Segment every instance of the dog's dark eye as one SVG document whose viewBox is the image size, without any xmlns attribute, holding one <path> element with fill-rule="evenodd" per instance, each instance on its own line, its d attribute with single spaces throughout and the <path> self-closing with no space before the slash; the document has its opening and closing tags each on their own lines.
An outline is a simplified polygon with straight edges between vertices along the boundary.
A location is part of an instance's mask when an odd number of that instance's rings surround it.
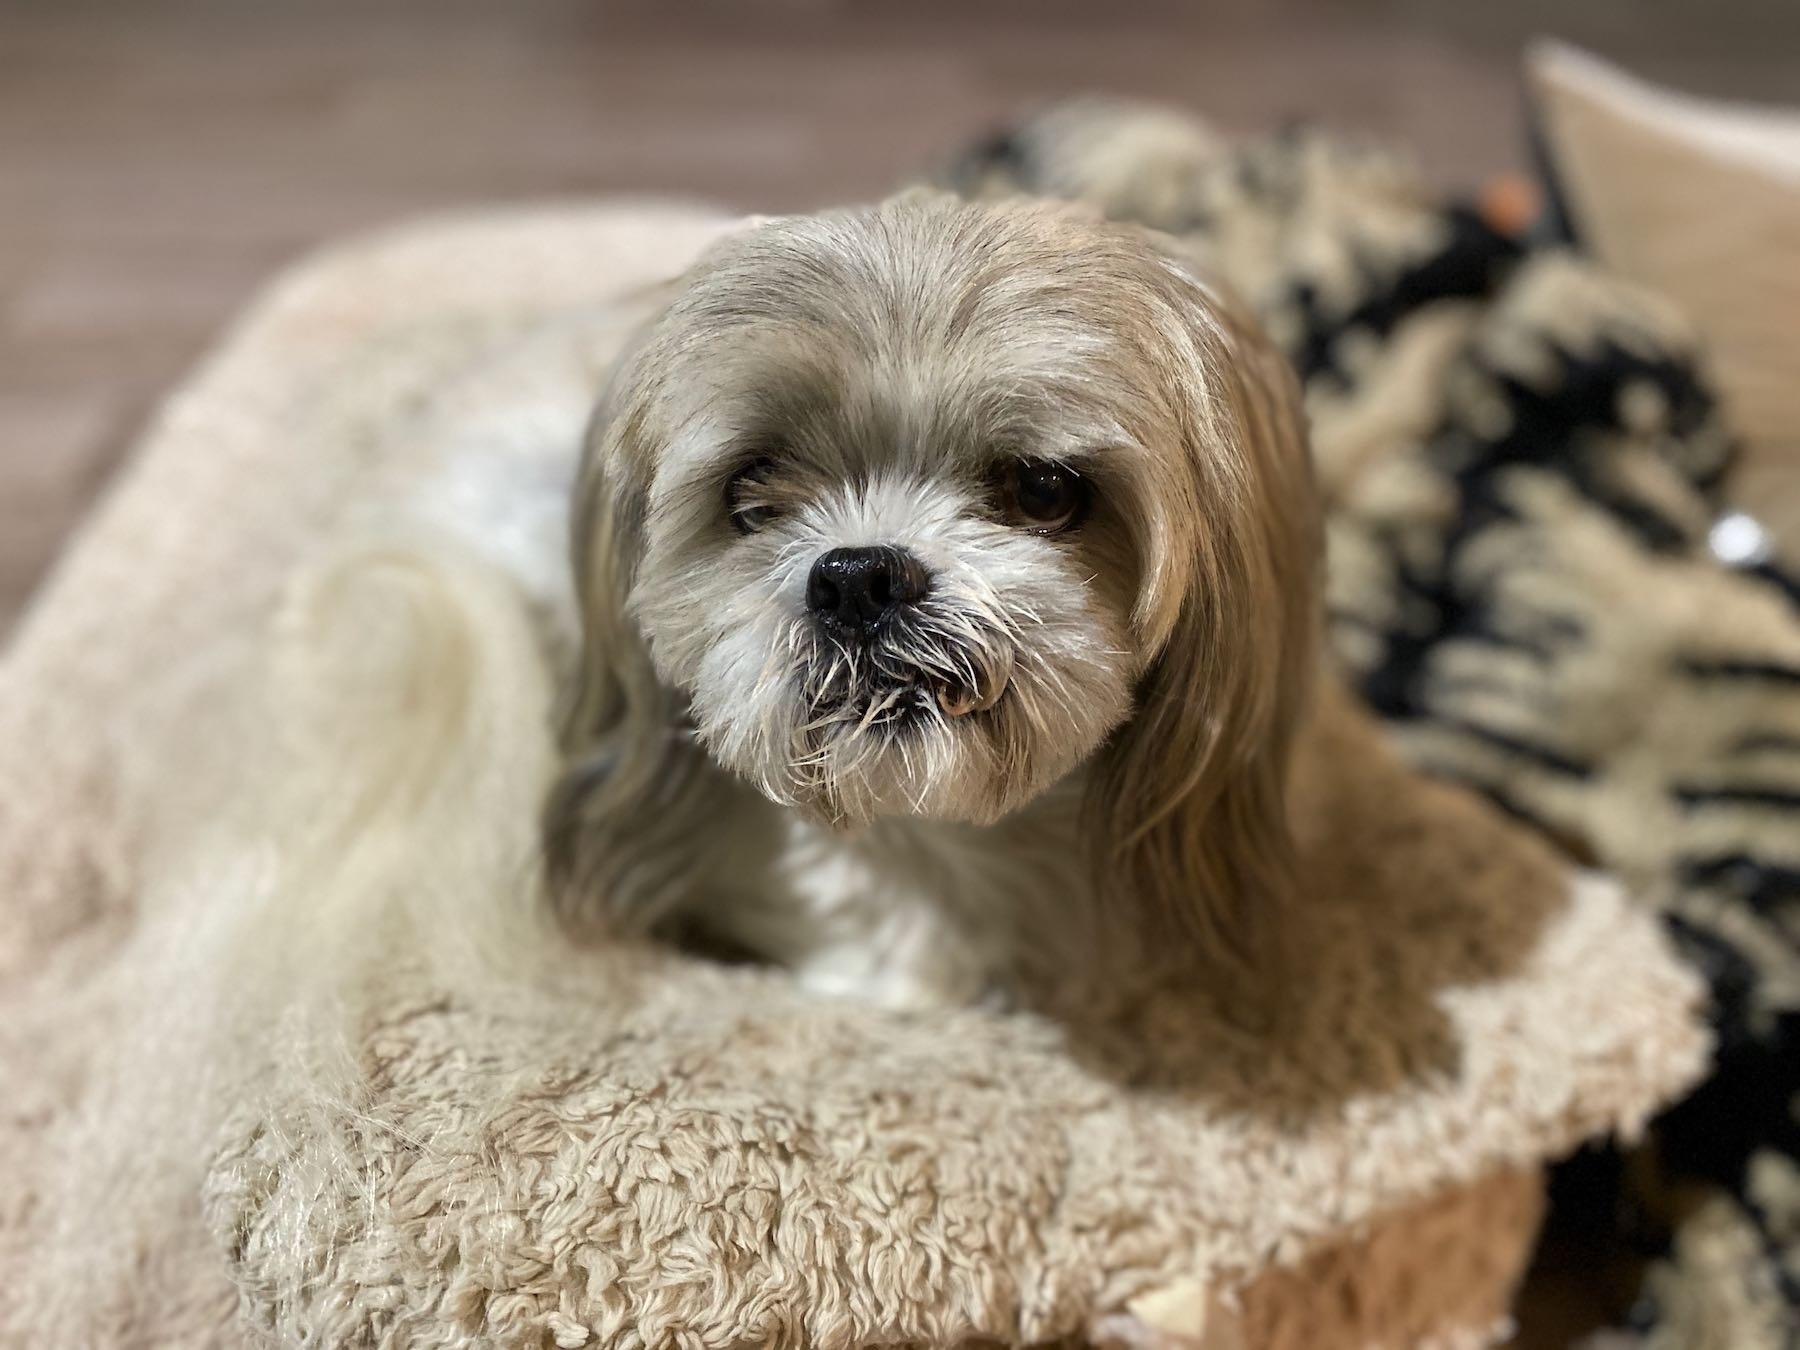
<svg viewBox="0 0 1800 1350">
<path fill-rule="evenodd" d="M 1009 513 L 1021 524 L 1040 533 L 1058 532 L 1077 524 L 1085 511 L 1089 496 L 1086 481 L 1073 471 L 1053 463 L 1042 461 L 1018 461 L 1007 470 L 1003 482 L 1004 503 Z"/>
<path fill-rule="evenodd" d="M 732 524 L 740 533 L 750 534 L 763 528 L 776 518 L 778 510 L 768 497 L 767 484 L 774 467 L 773 461 L 763 457 L 749 464 L 735 474 L 727 486 L 726 501 Z"/>
</svg>

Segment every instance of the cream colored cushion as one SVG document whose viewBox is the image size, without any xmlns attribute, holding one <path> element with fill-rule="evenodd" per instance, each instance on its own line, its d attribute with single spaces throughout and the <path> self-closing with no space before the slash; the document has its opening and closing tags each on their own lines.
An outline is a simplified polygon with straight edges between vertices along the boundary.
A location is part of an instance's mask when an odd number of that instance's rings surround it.
<svg viewBox="0 0 1800 1350">
<path fill-rule="evenodd" d="M 1674 299 L 1704 334 L 1730 419 L 1746 439 L 1746 454 L 1732 489 L 1735 499 L 1766 520 L 1791 554 L 1800 555 L 1800 110 L 1738 106 L 1695 98 L 1647 83 L 1572 47 L 1551 43 L 1534 48 L 1526 67 L 1554 174 L 1582 243 L 1611 268 Z"/>
</svg>

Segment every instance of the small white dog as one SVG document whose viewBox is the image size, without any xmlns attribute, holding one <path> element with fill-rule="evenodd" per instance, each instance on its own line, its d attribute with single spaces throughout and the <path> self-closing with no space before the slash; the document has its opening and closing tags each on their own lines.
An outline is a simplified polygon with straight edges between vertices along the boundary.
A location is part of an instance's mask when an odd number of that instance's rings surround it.
<svg viewBox="0 0 1800 1350">
<path fill-rule="evenodd" d="M 898 1004 L 989 997 L 1102 960 L 1143 960 L 1173 940 L 1246 962 L 1266 947 L 1292 859 L 1284 803 L 1287 760 L 1316 661 L 1319 524 L 1294 382 L 1279 354 L 1205 282 L 1149 236 L 1053 204 L 980 205 L 919 192 L 871 208 L 776 220 L 728 238 L 705 257 L 619 365 L 593 426 L 573 502 L 575 577 L 584 640 L 563 734 L 569 766 L 546 811 L 551 888 L 566 918 L 716 944 L 793 968 L 809 986 Z"/>
</svg>

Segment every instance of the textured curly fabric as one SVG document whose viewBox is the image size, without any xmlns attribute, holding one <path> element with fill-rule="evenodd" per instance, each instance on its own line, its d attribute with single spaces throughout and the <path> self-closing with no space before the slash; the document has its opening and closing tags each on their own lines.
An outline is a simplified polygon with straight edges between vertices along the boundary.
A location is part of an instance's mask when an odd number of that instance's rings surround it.
<svg viewBox="0 0 1800 1350">
<path fill-rule="evenodd" d="M 1659 1215 L 1674 1231 L 1613 1233 L 1621 1249 L 1666 1251 L 1633 1318 L 1651 1344 L 1776 1349 L 1800 1342 L 1800 711 L 1800 585 L 1762 556 L 1733 568 L 1730 532 L 1755 527 L 1729 511 L 1731 442 L 1688 327 L 1672 308 L 1550 242 L 1508 238 L 1470 209 L 1438 204 L 1388 153 L 1303 130 L 1229 147 L 1205 127 L 1127 104 L 1075 104 L 1051 112 L 958 156 L 945 178 L 966 193 L 1067 195 L 1171 234 L 1242 289 L 1283 343 L 1305 381 L 1318 463 L 1330 500 L 1329 602 L 1334 653 L 1415 765 L 1475 787 L 1578 857 L 1613 870 L 1658 911 L 1711 990 L 1722 1054 L 1711 1080 L 1659 1124 L 1655 1168 L 1584 1165 L 1565 1178 L 1573 1207 Z M 1697 1180 L 1715 1188 L 1694 1218 L 1676 1221 L 1672 1194 Z"/>
<path fill-rule="evenodd" d="M 1466 793 L 1403 771 L 1346 699 L 1329 697 L 1304 735 L 1294 811 L 1309 885 L 1295 925 L 1294 1040 L 1272 1044 L 1195 979 L 1070 992 L 1054 1018 L 974 1009 L 910 1015 L 806 998 L 782 975 L 641 947 L 575 948 L 530 904 L 536 806 L 552 768 L 553 655 L 532 609 L 485 556 L 387 537 L 358 544 L 344 519 L 457 452 L 527 476 L 570 461 L 596 388 L 651 284 L 673 275 L 730 222 L 668 210 L 595 209 L 442 223 L 348 247 L 290 274 L 165 413 L 142 456 L 41 597 L 0 669 L 0 1082 L 0 1213 L 0 1343 L 21 1344 L 739 1347 L 1060 1343 L 1301 1347 L 1487 1343 L 1498 1333 L 1537 1218 L 1539 1164 L 1599 1133 L 1632 1131 L 1703 1069 L 1696 982 L 1611 882 L 1569 875 L 1541 844 Z M 455 699 L 398 740 L 435 749 L 430 775 L 368 782 L 355 771 L 367 721 L 420 718 L 422 683 Z M 173 844 L 158 825 L 204 782 L 224 783 L 199 843 Z M 317 755 L 345 769 L 289 802 L 283 765 Z M 234 798 L 267 791 L 283 809 L 244 829 Z M 443 758 L 467 725 L 490 725 L 482 753 Z M 493 811 L 455 812 L 473 782 Z"/>
</svg>

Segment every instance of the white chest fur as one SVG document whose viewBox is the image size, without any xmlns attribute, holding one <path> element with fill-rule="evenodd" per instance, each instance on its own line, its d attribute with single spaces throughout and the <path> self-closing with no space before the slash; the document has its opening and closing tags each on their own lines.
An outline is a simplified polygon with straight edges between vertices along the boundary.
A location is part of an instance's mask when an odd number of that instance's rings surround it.
<svg viewBox="0 0 1800 1350">
<path fill-rule="evenodd" d="M 907 1007 L 998 998 L 1033 966 L 1067 970 L 1077 947 L 1092 955 L 1095 909 L 1090 866 L 1079 845 L 1080 784 L 1071 780 L 1009 819 L 983 827 L 908 819 L 883 820 L 856 832 L 835 831 L 763 802 L 749 806 L 741 828 L 731 828 L 691 915 L 710 933 L 790 969 L 815 992 Z"/>
</svg>

